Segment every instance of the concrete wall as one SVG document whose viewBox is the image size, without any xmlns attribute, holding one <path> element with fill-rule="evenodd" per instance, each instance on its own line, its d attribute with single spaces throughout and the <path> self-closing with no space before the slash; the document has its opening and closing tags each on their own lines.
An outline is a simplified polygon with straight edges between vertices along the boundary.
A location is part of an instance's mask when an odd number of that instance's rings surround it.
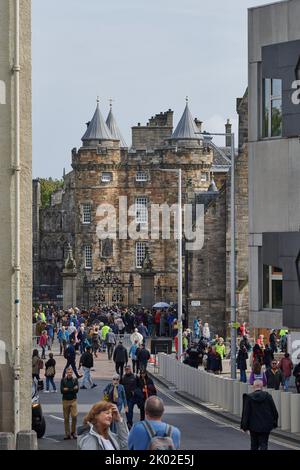
<svg viewBox="0 0 300 470">
<path fill-rule="evenodd" d="M 300 7 L 300 0 L 290 0 L 282 2 L 251 9 L 249 11 L 248 23 L 249 27 L 249 246 L 250 266 L 249 270 L 250 288 L 250 321 L 253 326 L 272 328 L 278 328 L 282 326 L 282 311 L 263 311 L 261 295 L 262 283 L 261 260 L 262 232 L 298 232 L 300 225 L 300 163 L 299 158 L 300 144 L 298 138 L 286 139 L 277 138 L 260 140 L 261 115 L 261 91 L 262 47 L 265 46 L 300 39 L 299 23 Z"/>
<path fill-rule="evenodd" d="M 0 364 L 0 431 L 13 431 L 13 394 L 14 382 L 13 378 L 14 352 L 14 276 L 13 272 L 14 258 L 15 223 L 14 216 L 15 197 L 14 176 L 12 170 L 14 154 L 14 76 L 11 72 L 14 54 L 14 2 L 10 0 L 0 0 L 0 81 L 5 81 L 6 95 L 6 104 L 0 104 L 0 263 L 1 267 L 0 278 L 0 340 L 5 342 L 6 351 L 5 356 L 5 364 Z M 31 0 L 20 0 L 20 42 L 21 46 L 20 55 L 21 71 L 20 75 L 21 139 L 21 293 L 20 297 L 21 315 L 21 343 L 20 347 L 21 359 L 20 391 L 21 407 L 20 411 L 21 429 L 31 429 L 31 303 L 32 267 L 31 260 L 32 254 L 31 239 L 32 235 L 31 180 L 31 49 Z"/>
</svg>

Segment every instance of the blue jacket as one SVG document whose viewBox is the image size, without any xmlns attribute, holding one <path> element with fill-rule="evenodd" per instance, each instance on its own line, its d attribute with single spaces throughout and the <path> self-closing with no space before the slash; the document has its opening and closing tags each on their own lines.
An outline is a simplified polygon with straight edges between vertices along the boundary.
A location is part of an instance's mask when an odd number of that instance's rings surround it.
<svg viewBox="0 0 300 470">
<path fill-rule="evenodd" d="M 147 450 L 149 446 L 150 440 L 149 435 L 142 422 L 136 422 L 130 431 L 128 439 L 128 450 Z M 149 421 L 151 426 L 158 436 L 164 436 L 166 431 L 167 424 L 161 421 Z M 180 446 L 180 432 L 178 428 L 172 425 L 172 432 L 171 437 L 177 450 Z"/>
<path fill-rule="evenodd" d="M 127 405 L 127 401 L 124 386 L 120 384 L 117 385 L 118 395 L 118 399 L 116 403 L 115 403 L 117 406 L 119 411 L 121 411 L 123 406 L 126 407 Z M 108 394 L 110 403 L 113 403 L 113 391 L 114 387 L 112 383 L 109 383 L 105 388 L 103 394 Z"/>
</svg>

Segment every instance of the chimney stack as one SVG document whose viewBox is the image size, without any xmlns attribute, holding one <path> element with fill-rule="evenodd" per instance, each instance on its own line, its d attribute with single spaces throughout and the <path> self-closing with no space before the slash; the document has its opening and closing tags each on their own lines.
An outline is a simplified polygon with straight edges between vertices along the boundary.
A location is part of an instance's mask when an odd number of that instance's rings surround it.
<svg viewBox="0 0 300 470">
<path fill-rule="evenodd" d="M 231 134 L 232 132 L 232 124 L 231 124 L 229 119 L 227 119 L 227 123 L 225 125 L 225 133 L 227 134 Z M 226 147 L 231 147 L 231 135 L 226 135 Z"/>
</svg>

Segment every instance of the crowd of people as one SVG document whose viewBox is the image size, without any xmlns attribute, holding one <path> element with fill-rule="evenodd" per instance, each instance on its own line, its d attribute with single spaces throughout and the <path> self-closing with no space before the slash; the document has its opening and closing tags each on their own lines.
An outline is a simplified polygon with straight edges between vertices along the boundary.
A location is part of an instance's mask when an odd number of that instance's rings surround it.
<svg viewBox="0 0 300 470">
<path fill-rule="evenodd" d="M 32 377 L 39 381 L 41 372 L 44 371 L 46 382 L 45 393 L 58 391 L 55 383 L 56 363 L 52 351 L 53 343 L 56 335 L 59 345 L 59 354 L 67 360 L 60 382 L 60 390 L 62 394 L 65 429 L 65 439 L 77 438 L 77 396 L 79 389 L 84 390 L 91 389 L 97 386 L 91 377 L 91 372 L 94 368 L 94 360 L 101 352 L 107 354 L 108 361 L 114 361 L 116 372 L 105 388 L 100 402 L 94 405 L 84 421 L 84 426 L 80 429 L 78 443 L 79 449 L 115 449 L 119 448 L 142 449 L 148 448 L 156 435 L 156 429 L 160 430 L 162 439 L 173 448 L 178 448 L 179 444 L 178 429 L 161 424 L 163 405 L 158 397 L 154 383 L 147 371 L 150 354 L 146 347 L 147 337 L 165 335 L 173 338 L 175 350 L 178 358 L 178 325 L 176 313 L 173 309 L 151 311 L 141 308 L 128 309 L 116 307 L 93 308 L 86 310 L 71 308 L 66 311 L 50 306 L 43 308 L 41 304 L 33 313 L 34 332 L 38 342 L 32 356 Z M 300 363 L 294 366 L 287 352 L 287 330 L 271 331 L 268 343 L 264 345 L 264 338 L 261 334 L 255 341 L 251 341 L 245 323 L 238 328 L 238 351 L 235 359 L 240 375 L 240 381 L 254 385 L 259 383 L 259 389 L 263 387 L 288 390 L 291 376 L 294 375 L 298 393 L 300 393 Z M 182 334 L 183 362 L 194 368 L 201 366 L 209 373 L 221 374 L 223 370 L 222 360 L 231 356 L 230 349 L 222 337 L 217 334 L 212 335 L 208 324 L 197 318 L 193 324 L 193 328 L 184 328 Z M 140 422 L 133 424 L 134 407 L 139 410 Z M 124 333 L 130 338 L 130 348 L 124 347 L 122 340 Z M 274 356 L 279 351 L 285 355 L 278 361 Z M 153 419 L 153 406 L 158 408 L 157 419 Z M 137 443 L 137 435 L 142 436 L 142 448 Z M 252 370 L 248 379 L 247 374 L 250 364 Z M 154 422 L 146 424 L 151 415 Z M 157 397 L 156 401 L 150 401 L 151 397 Z M 78 368 L 76 363 L 77 355 L 79 355 Z M 45 360 L 47 348 L 49 357 Z"/>
</svg>

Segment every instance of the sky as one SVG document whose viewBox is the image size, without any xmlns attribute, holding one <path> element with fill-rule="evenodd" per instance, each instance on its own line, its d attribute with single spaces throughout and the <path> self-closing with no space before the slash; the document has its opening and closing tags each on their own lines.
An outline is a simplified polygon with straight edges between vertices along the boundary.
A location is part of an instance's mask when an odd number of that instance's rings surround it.
<svg viewBox="0 0 300 470">
<path fill-rule="evenodd" d="M 61 178 L 64 167 L 67 172 L 71 170 L 71 148 L 81 147 L 81 139 L 86 129 L 85 123 L 91 119 L 95 111 L 97 95 L 100 99 L 100 108 L 105 120 L 109 111 L 109 99 L 113 99 L 113 111 L 124 138 L 130 147 L 131 141 L 131 127 L 140 123 L 145 126 L 151 116 L 171 108 L 174 112 L 174 127 L 178 122 L 185 108 L 185 97 L 189 96 L 189 106 L 193 115 L 204 122 L 203 129 L 212 132 L 224 132 L 227 118 L 233 123 L 233 131 L 237 132 L 236 98 L 242 97 L 247 86 L 247 8 L 269 3 L 262 0 L 175 0 L 37 0 L 32 0 L 33 78 L 33 178 L 44 177 Z M 219 138 L 216 143 L 224 145 L 223 139 Z"/>
</svg>

